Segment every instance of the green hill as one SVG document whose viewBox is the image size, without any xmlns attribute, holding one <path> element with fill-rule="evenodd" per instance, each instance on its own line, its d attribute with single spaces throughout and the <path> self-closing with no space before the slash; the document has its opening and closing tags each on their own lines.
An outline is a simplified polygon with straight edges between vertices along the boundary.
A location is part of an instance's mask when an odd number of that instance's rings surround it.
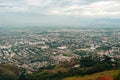
<svg viewBox="0 0 120 80">
<path fill-rule="evenodd" d="M 69 77 L 62 80 L 97 80 L 101 77 L 106 76 L 116 76 L 118 74 L 118 70 L 109 70 L 111 71 L 106 71 L 93 74 L 90 75 L 80 76 Z"/>
</svg>

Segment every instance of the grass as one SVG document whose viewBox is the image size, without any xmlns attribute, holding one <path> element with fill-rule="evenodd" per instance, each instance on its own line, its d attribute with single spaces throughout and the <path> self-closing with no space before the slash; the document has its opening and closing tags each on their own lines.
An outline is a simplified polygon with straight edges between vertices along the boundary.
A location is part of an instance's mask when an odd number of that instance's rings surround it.
<svg viewBox="0 0 120 80">
<path fill-rule="evenodd" d="M 114 76 L 118 74 L 118 70 L 109 70 L 111 71 L 106 71 L 93 74 L 89 75 L 81 76 L 69 77 L 62 80 L 97 80 L 101 77 L 106 76 Z"/>
<path fill-rule="evenodd" d="M 58 68 L 60 69 L 48 70 L 49 73 L 54 74 L 55 74 L 60 71 L 61 72 L 68 72 L 69 70 L 69 68 Z"/>
</svg>

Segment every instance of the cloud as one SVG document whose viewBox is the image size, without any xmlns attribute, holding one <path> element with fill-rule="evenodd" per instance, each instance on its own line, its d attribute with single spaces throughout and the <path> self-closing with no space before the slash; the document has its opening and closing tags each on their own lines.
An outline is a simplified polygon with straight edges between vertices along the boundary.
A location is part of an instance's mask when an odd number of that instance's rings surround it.
<svg viewBox="0 0 120 80">
<path fill-rule="evenodd" d="M 94 17 L 92 16 L 97 17 L 107 17 L 105 16 L 110 17 L 111 16 L 116 17 L 120 17 L 120 1 L 98 1 L 100 2 L 95 2 L 87 4 L 81 5 L 76 4 L 74 5 L 62 7 L 57 8 L 53 8 L 53 10 L 51 10 L 51 14 L 60 15 L 66 15 L 81 16 L 90 16 Z"/>
<path fill-rule="evenodd" d="M 20 1 L 16 0 L 0 0 L 0 13 L 19 13 L 17 12 L 22 13 L 29 13 L 33 14 L 31 13 L 46 15 L 53 15 L 57 16 L 61 15 L 70 16 L 77 16 L 94 17 L 113 17 L 117 18 L 116 17 L 120 18 L 120 1 L 118 0 L 58 0 L 60 1 L 56 0 L 18 0 Z"/>
</svg>

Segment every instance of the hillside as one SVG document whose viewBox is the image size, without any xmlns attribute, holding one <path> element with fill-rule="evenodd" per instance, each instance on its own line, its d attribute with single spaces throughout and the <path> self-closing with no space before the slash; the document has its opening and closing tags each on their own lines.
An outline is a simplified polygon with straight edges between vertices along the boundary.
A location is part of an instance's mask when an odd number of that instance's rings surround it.
<svg viewBox="0 0 120 80">
<path fill-rule="evenodd" d="M 1 64 L 0 67 L 0 80 L 17 80 L 19 77 L 19 70 L 16 66 L 8 64 Z"/>
<path fill-rule="evenodd" d="M 97 80 L 101 77 L 106 76 L 114 76 L 118 74 L 118 70 L 109 70 L 111 71 L 106 71 L 93 74 L 89 75 L 81 76 L 69 77 L 62 80 Z"/>
</svg>

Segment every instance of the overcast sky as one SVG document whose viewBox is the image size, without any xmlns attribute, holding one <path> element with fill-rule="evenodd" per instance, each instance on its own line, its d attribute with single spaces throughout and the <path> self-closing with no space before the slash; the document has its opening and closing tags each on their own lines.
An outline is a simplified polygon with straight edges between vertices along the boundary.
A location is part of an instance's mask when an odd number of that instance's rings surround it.
<svg viewBox="0 0 120 80">
<path fill-rule="evenodd" d="M 62 25 L 66 26 L 73 25 L 79 26 L 84 25 L 90 25 L 107 24 L 114 24 L 116 25 L 120 23 L 120 0 L 0 0 L 0 25 L 9 26 L 19 26 L 17 25 L 30 26 L 48 25 Z"/>
</svg>

